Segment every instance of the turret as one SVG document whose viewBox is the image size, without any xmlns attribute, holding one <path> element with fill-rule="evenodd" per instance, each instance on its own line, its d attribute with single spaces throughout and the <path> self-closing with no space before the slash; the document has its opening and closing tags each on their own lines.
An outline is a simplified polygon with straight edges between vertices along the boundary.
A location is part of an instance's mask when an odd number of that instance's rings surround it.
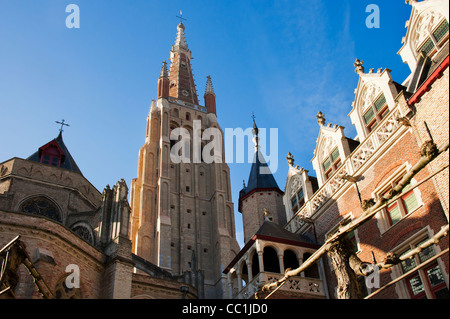
<svg viewBox="0 0 450 319">
<path fill-rule="evenodd" d="M 164 60 L 163 63 L 160 75 L 158 81 L 158 91 L 157 98 L 168 98 L 169 94 L 169 79 L 166 60 L 165 62 Z"/>
<path fill-rule="evenodd" d="M 211 80 L 211 78 L 208 74 L 207 79 L 206 88 L 204 96 L 205 106 L 207 109 L 208 113 L 212 113 L 216 114 L 216 106 L 215 95 Z"/>
</svg>

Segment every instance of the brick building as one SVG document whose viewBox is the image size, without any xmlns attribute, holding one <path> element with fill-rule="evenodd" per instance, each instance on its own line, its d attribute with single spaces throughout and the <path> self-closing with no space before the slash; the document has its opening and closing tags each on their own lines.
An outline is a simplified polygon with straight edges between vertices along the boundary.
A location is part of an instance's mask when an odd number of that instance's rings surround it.
<svg viewBox="0 0 450 319">
<path fill-rule="evenodd" d="M 284 228 L 297 235 L 316 239 L 317 244 L 323 243 L 340 225 L 358 217 L 363 213 L 362 200 L 377 199 L 388 192 L 419 161 L 421 148 L 425 141 L 432 140 L 440 147 L 449 142 L 449 55 L 448 2 L 437 0 L 419 1 L 407 1 L 412 9 L 402 47 L 398 53 L 411 70 L 411 74 L 401 82 L 391 78 L 391 70 L 383 68 L 366 72 L 362 60 L 355 60 L 356 73 L 359 79 L 349 116 L 358 133 L 355 138 L 345 137 L 344 128 L 338 124 L 327 123 L 323 112 L 317 113 L 318 137 L 312 162 L 316 177 L 309 176 L 308 171 L 294 164 L 294 157 L 289 153 L 287 158 L 289 167 L 283 198 L 287 220 Z M 403 195 L 378 213 L 368 222 L 349 234 L 349 238 L 357 255 L 361 260 L 371 263 L 374 259 L 381 262 L 389 251 L 400 255 L 412 249 L 448 224 L 449 195 L 448 149 L 418 173 L 403 191 Z M 371 298 L 449 298 L 449 261 L 447 253 L 424 267 L 412 272 L 402 280 L 379 293 Z M 237 280 L 229 276 L 231 295 L 235 298 L 251 298 L 258 287 L 258 275 L 247 283 L 248 271 L 241 267 L 252 262 L 247 245 L 227 269 L 228 273 L 236 273 Z M 437 244 L 424 250 L 413 258 L 389 269 L 380 271 L 380 286 L 384 286 L 448 248 L 448 239 L 443 239 Z M 318 264 L 320 276 L 319 287 L 324 287 L 323 297 L 337 298 L 337 281 L 329 257 L 322 257 Z M 310 298 L 308 286 L 291 285 L 291 280 L 270 298 L 285 298 L 287 294 L 302 298 Z M 278 247 L 280 264 L 287 261 L 283 255 L 283 244 L 272 238 L 272 246 Z M 265 283 L 280 279 L 283 267 L 279 267 L 276 275 L 264 279 Z M 361 280 L 366 295 L 375 291 Z M 255 241 L 259 237 L 257 232 L 245 237 Z M 415 186 L 436 172 L 440 172 L 419 186 Z M 311 279 L 307 274 L 302 273 L 299 280 Z M 254 213 L 243 210 L 243 215 Z"/>
</svg>

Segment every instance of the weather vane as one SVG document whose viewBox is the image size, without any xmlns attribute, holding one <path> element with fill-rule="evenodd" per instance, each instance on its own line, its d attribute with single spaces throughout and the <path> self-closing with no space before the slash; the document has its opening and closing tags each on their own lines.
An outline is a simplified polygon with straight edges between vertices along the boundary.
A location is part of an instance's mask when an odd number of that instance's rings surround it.
<svg viewBox="0 0 450 319">
<path fill-rule="evenodd" d="M 181 9 L 180 12 L 180 16 L 175 16 L 178 18 L 180 18 L 180 22 L 181 24 L 183 20 L 188 20 L 184 18 L 183 19 L 183 15 Z"/>
<path fill-rule="evenodd" d="M 66 124 L 64 119 L 63 118 L 61 122 L 57 121 L 54 121 L 58 124 L 61 124 L 61 128 L 58 130 L 61 132 L 63 132 L 63 127 L 66 126 L 71 126 L 68 124 Z"/>
</svg>

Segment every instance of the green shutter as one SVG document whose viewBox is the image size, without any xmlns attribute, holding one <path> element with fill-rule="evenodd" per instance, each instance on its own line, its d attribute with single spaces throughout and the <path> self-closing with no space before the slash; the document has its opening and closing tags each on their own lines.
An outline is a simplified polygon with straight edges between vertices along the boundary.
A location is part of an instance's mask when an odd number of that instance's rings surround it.
<svg viewBox="0 0 450 319">
<path fill-rule="evenodd" d="M 323 167 L 326 172 L 331 165 L 331 162 L 329 158 L 328 157 L 325 161 L 324 160 Z"/>
<path fill-rule="evenodd" d="M 411 193 L 408 197 L 404 198 L 404 202 L 407 213 L 409 213 L 411 212 L 418 207 L 418 202 L 416 197 L 414 193 Z"/>
<path fill-rule="evenodd" d="M 386 99 L 383 93 L 374 103 L 375 107 L 378 113 L 379 110 L 380 112 L 380 110 L 386 103 Z"/>
<path fill-rule="evenodd" d="M 389 205 L 388 207 L 389 211 L 388 212 L 389 215 L 392 223 L 392 225 L 396 224 L 397 222 L 401 220 L 402 216 L 398 205 L 396 204 L 393 205 L 397 205 L 394 208 L 390 209 Z"/>
<path fill-rule="evenodd" d="M 339 152 L 338 148 L 336 148 L 331 154 L 331 158 L 333 163 L 338 159 L 340 155 Z"/>
<path fill-rule="evenodd" d="M 304 196 L 302 187 L 298 192 L 297 195 L 298 200 L 301 201 L 301 200 Z"/>
<path fill-rule="evenodd" d="M 373 109 L 371 108 L 370 107 L 369 111 L 364 114 L 364 119 L 366 124 L 369 124 L 372 119 L 374 118 L 375 114 Z"/>
<path fill-rule="evenodd" d="M 431 52 L 435 45 L 431 38 L 430 37 L 418 51 L 419 52 L 424 51 L 427 56 L 430 52 Z"/>
<path fill-rule="evenodd" d="M 438 42 L 448 33 L 449 29 L 449 25 L 447 21 L 445 19 L 444 21 L 433 33 L 433 35 L 437 42 Z"/>
</svg>

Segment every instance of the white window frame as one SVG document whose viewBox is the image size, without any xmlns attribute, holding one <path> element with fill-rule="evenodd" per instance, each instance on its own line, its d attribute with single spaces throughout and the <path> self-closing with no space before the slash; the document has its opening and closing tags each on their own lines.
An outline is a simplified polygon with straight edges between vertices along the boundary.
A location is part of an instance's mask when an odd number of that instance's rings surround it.
<svg viewBox="0 0 450 319">
<path fill-rule="evenodd" d="M 407 213 L 403 205 L 403 200 L 400 198 L 396 200 L 398 206 L 400 210 L 401 219 L 392 225 L 390 223 L 387 208 L 381 209 L 376 215 L 377 222 L 379 230 L 381 235 L 394 228 L 401 223 L 404 219 L 413 214 L 422 207 L 423 207 L 424 203 L 423 204 L 421 193 L 419 189 L 413 187 L 418 183 L 414 178 L 409 182 L 412 188 L 417 201 L 417 207 L 412 210 L 411 212 Z M 371 196 L 377 200 L 378 200 L 383 193 L 389 188 L 391 187 L 394 182 L 406 174 L 412 167 L 410 163 L 406 163 L 399 167 L 396 171 L 383 181 L 383 183 L 374 190 Z"/>
<path fill-rule="evenodd" d="M 419 243 L 428 238 L 430 238 L 434 235 L 432 231 L 428 225 L 414 234 L 397 246 L 391 250 L 397 255 L 399 256 L 403 253 L 409 249 L 415 248 Z M 411 299 L 410 293 L 405 278 L 399 282 L 395 285 L 395 289 L 400 298 L 405 299 Z M 433 295 L 432 294 L 425 274 L 423 268 L 416 270 L 419 274 L 421 280 L 424 284 L 426 297 L 429 298 Z M 392 267 L 391 279 L 394 280 L 404 274 L 401 264 L 399 264 Z M 445 271 L 445 266 L 440 257 L 436 261 L 444 277 L 447 288 L 449 288 L 449 280 L 448 275 Z M 439 254 L 441 251 L 438 245 L 433 246 L 435 255 Z M 423 263 L 417 263 L 417 254 L 415 257 L 417 267 Z"/>
</svg>

